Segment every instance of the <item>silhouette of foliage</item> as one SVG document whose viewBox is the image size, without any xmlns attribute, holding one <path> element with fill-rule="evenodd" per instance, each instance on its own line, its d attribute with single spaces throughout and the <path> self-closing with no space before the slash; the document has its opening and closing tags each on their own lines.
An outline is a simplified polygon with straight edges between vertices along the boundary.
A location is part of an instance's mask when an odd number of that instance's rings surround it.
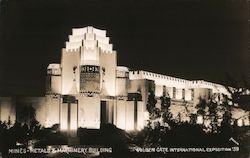
<svg viewBox="0 0 250 158">
<path fill-rule="evenodd" d="M 155 100 L 155 95 L 153 91 L 150 91 L 149 96 L 148 94 L 148 98 L 147 105 L 146 106 L 148 111 L 150 112 L 154 109 L 157 102 L 156 98 Z"/>
<path fill-rule="evenodd" d="M 198 114 L 203 116 L 204 114 L 205 116 L 205 111 L 204 111 L 206 107 L 207 104 L 205 99 L 204 99 L 200 97 L 199 98 L 199 102 L 196 106 L 196 108 L 199 110 L 197 112 Z"/>
<path fill-rule="evenodd" d="M 169 108 L 171 104 L 170 97 L 166 95 L 166 92 L 163 92 L 163 94 L 160 98 L 161 102 L 161 109 L 168 109 Z"/>
<path fill-rule="evenodd" d="M 19 121 L 22 122 L 27 123 L 29 126 L 34 119 L 35 121 L 36 116 L 36 112 L 35 108 L 31 105 L 27 105 L 23 107 L 22 107 L 19 112 Z"/>
</svg>

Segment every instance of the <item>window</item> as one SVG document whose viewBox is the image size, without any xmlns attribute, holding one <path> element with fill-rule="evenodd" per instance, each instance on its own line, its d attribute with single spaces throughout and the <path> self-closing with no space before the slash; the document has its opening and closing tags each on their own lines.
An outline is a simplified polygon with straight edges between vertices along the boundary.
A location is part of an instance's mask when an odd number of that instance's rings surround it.
<svg viewBox="0 0 250 158">
<path fill-rule="evenodd" d="M 208 89 L 208 99 L 211 99 L 212 95 L 212 89 Z"/>
<path fill-rule="evenodd" d="M 184 101 L 185 97 L 185 89 L 182 89 L 182 98 Z"/>
<path fill-rule="evenodd" d="M 176 87 L 173 87 L 173 98 L 176 98 Z"/>
<path fill-rule="evenodd" d="M 194 89 L 191 89 L 191 100 L 194 100 Z"/>
<path fill-rule="evenodd" d="M 165 85 L 163 85 L 163 96 L 166 96 L 167 92 L 167 90 Z"/>
</svg>

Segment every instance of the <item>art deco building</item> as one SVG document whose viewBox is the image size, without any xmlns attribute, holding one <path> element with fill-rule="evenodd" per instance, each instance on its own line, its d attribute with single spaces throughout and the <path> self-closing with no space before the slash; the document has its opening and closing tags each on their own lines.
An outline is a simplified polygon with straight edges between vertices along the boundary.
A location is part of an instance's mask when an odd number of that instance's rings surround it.
<svg viewBox="0 0 250 158">
<path fill-rule="evenodd" d="M 101 124 L 110 123 L 115 125 L 119 128 L 127 130 L 139 130 L 143 128 L 148 118 L 148 112 L 146 106 L 148 98 L 149 92 L 154 91 L 157 100 L 156 107 L 161 108 L 160 99 L 163 93 L 171 98 L 171 103 L 170 110 L 175 118 L 179 114 L 183 114 L 187 107 L 190 113 L 196 113 L 195 105 L 198 103 L 200 97 L 209 100 L 212 96 L 217 98 L 217 102 L 222 94 L 230 95 L 225 87 L 221 85 L 201 80 L 192 81 L 154 73 L 140 70 L 136 71 L 132 71 L 128 68 L 123 66 L 117 66 L 117 53 L 113 48 L 108 37 L 106 35 L 106 31 L 90 27 L 73 29 L 65 48 L 62 49 L 61 58 L 61 63 L 57 63 L 49 64 L 47 69 L 46 92 L 46 96 L 42 97 L 31 97 L 19 99 L 15 103 L 20 108 L 24 105 L 32 105 L 36 110 L 36 119 L 47 128 L 55 124 L 60 124 L 61 130 L 75 130 L 80 127 L 84 128 L 99 129 Z M 242 109 L 236 109 L 235 116 L 233 115 L 236 119 L 241 117 Z M 245 124 L 249 124 L 249 118 L 241 118 L 245 120 Z M 0 117 L 2 120 L 3 116 L 0 110 Z M 187 117 L 183 117 L 185 121 L 189 121 Z M 18 112 L 16 112 L 16 119 L 18 119 Z M 6 113 L 4 119 L 9 115 Z M 3 108 L 0 100 L 1 109 Z"/>
<path fill-rule="evenodd" d="M 106 37 L 106 31 L 93 28 L 94 27 L 84 27 L 86 28 L 73 29 L 72 35 L 69 35 L 69 40 L 66 44 L 66 48 L 62 49 L 61 64 L 49 64 L 47 72 L 47 84 L 46 103 L 49 109 L 51 109 L 46 119 L 49 124 L 60 123 L 62 130 L 70 128 L 71 129 L 77 129 L 77 127 L 88 128 L 100 128 L 100 125 L 106 123 L 112 123 L 123 129 L 138 129 L 143 127 L 143 117 L 142 102 L 138 100 L 136 110 L 137 108 L 136 116 L 134 113 L 134 101 L 128 99 L 129 70 L 124 67 L 117 67 L 117 53 L 113 49 L 112 44 L 109 43 L 109 37 Z"/>
</svg>

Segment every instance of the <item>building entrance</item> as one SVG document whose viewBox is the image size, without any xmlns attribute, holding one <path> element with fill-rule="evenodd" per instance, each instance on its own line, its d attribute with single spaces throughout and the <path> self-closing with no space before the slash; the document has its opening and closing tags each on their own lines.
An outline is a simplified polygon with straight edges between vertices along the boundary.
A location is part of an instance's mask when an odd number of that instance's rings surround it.
<svg viewBox="0 0 250 158">
<path fill-rule="evenodd" d="M 101 101 L 101 109 L 100 107 L 101 111 L 101 124 L 113 123 L 113 105 L 108 101 Z"/>
</svg>

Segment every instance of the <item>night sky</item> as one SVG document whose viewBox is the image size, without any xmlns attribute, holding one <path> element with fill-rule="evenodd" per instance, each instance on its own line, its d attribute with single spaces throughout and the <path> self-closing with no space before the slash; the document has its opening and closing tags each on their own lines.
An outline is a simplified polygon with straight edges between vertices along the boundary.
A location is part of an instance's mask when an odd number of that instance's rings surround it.
<svg viewBox="0 0 250 158">
<path fill-rule="evenodd" d="M 249 73 L 248 34 L 248 12 L 246 0 L 121 0 L 123 1 L 115 0 L 0 0 L 0 95 L 42 95 L 45 91 L 45 82 L 46 68 L 49 63 L 60 63 L 61 48 L 63 48 L 73 27 L 84 27 L 89 25 L 101 29 L 107 30 L 107 35 L 111 38 L 111 42 L 118 54 L 118 65 L 123 65 L 135 69 L 141 69 L 187 79 L 203 79 L 209 81 L 220 83 L 224 83 L 226 74 L 237 80 L 248 80 L 245 78 Z"/>
</svg>

